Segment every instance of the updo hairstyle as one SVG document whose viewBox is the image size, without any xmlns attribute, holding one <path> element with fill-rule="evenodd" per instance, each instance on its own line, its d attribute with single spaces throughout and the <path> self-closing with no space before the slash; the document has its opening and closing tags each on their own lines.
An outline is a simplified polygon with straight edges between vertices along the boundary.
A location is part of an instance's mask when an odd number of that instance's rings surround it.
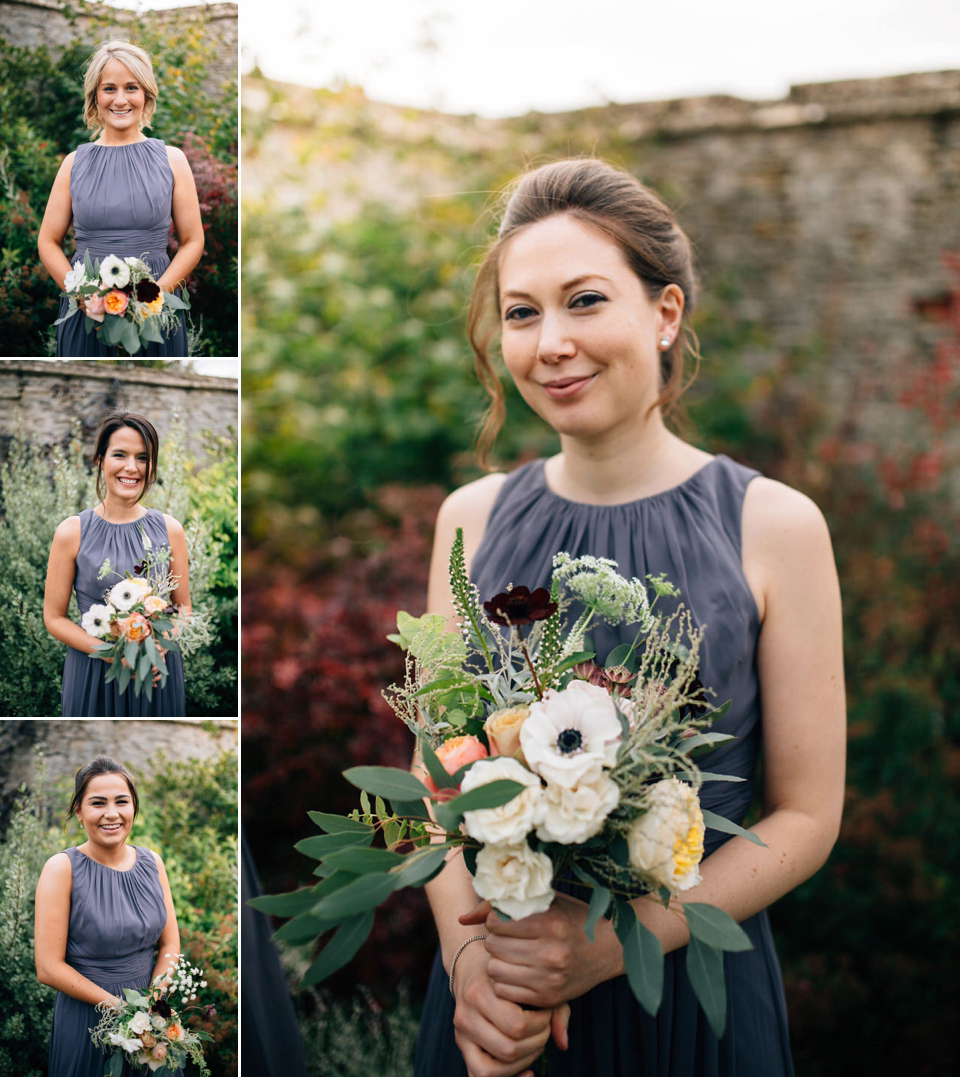
<svg viewBox="0 0 960 1077">
<path fill-rule="evenodd" d="M 107 774 L 119 774 L 126 780 L 132 799 L 135 818 L 139 810 L 139 799 L 134 781 L 128 770 L 120 763 L 108 756 L 100 755 L 79 769 L 75 777 L 75 790 L 67 812 L 67 823 L 75 816 L 81 805 L 86 788 L 91 778 Z"/>
<path fill-rule="evenodd" d="M 104 68 L 110 60 L 118 60 L 131 72 L 144 91 L 145 101 L 138 125 L 141 130 L 150 127 L 158 95 L 158 87 L 149 55 L 145 50 L 129 42 L 114 39 L 101 45 L 95 50 L 87 64 L 84 81 L 85 106 L 83 119 L 86 127 L 92 131 L 91 140 L 95 139 L 105 126 L 97 104 L 97 92 Z"/>
<path fill-rule="evenodd" d="M 547 164 L 521 175 L 503 194 L 504 207 L 497 237 L 487 251 L 475 282 L 468 315 L 468 336 L 475 355 L 477 376 L 491 398 L 477 438 L 478 457 L 484 466 L 505 414 L 503 391 L 491 358 L 491 348 L 500 331 L 499 288 L 499 265 L 506 243 L 518 230 L 560 214 L 568 214 L 603 231 L 619 245 L 631 269 L 635 272 L 652 300 L 656 300 L 669 283 L 679 285 L 685 300 L 681 330 L 670 347 L 661 353 L 661 392 L 654 405 L 668 415 L 695 376 L 699 360 L 699 346 L 688 319 L 696 301 L 697 285 L 690 242 L 660 198 L 628 173 L 596 158 L 574 158 Z M 694 360 L 694 373 L 684 381 L 684 352 Z"/>
<path fill-rule="evenodd" d="M 156 480 L 159 443 L 157 432 L 152 423 L 142 415 L 123 410 L 117 409 L 106 416 L 101 423 L 98 434 L 93 459 L 94 466 L 98 468 L 96 484 L 96 492 L 101 501 L 104 499 L 106 490 L 102 467 L 108 447 L 110 438 L 115 431 L 123 427 L 128 427 L 137 431 L 143 439 L 147 454 L 147 467 L 144 485 L 137 500 L 139 502 Z"/>
</svg>

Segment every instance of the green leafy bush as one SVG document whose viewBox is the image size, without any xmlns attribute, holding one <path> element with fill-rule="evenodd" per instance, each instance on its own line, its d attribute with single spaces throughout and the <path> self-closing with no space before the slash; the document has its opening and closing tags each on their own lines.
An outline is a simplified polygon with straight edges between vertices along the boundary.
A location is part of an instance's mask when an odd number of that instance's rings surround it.
<svg viewBox="0 0 960 1077">
<path fill-rule="evenodd" d="M 48 634 L 43 622 L 43 598 L 48 557 L 54 531 L 62 520 L 97 502 L 94 475 L 89 471 L 80 442 L 75 438 L 66 450 L 54 446 L 47 457 L 21 434 L 12 439 L 5 462 L 0 465 L 0 563 L 5 566 L 0 578 L 0 713 L 9 716 L 59 716 L 64 646 Z M 207 613 L 214 625 L 214 638 L 206 648 L 186 657 L 187 714 L 196 717 L 236 717 L 236 590 L 228 592 L 236 557 L 236 507 L 234 502 L 232 534 L 226 520 L 229 514 L 230 484 L 227 479 L 237 451 L 225 440 L 211 444 L 218 456 L 212 458 L 218 483 L 210 516 L 201 511 L 204 486 L 202 478 L 192 507 L 190 485 L 193 467 L 184 454 L 182 430 L 176 427 L 160 454 L 163 485 L 155 487 L 143 502 L 171 514 L 185 525 L 190 566 L 191 595 L 194 607 Z M 67 616 L 80 620 L 75 599 L 72 595 Z M 220 559 L 225 547 L 228 567 L 221 570 Z"/>
</svg>

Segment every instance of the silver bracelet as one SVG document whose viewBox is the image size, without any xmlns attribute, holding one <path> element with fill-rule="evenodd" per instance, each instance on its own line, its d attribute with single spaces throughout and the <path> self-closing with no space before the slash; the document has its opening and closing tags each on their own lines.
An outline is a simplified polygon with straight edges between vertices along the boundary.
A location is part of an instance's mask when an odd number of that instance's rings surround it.
<svg viewBox="0 0 960 1077">
<path fill-rule="evenodd" d="M 454 989 L 454 977 L 456 964 L 460 956 L 466 947 L 473 942 L 487 939 L 487 934 L 475 934 L 463 942 L 459 947 L 455 954 L 451 964 L 449 976 L 449 987 L 451 995 L 455 998 Z"/>
</svg>

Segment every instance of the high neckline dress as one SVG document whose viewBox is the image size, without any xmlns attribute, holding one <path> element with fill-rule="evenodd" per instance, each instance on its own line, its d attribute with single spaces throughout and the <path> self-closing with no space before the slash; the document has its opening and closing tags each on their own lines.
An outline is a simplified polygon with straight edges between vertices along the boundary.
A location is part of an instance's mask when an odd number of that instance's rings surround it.
<svg viewBox="0 0 960 1077">
<path fill-rule="evenodd" d="M 137 846 L 134 866 L 126 871 L 115 870 L 92 859 L 75 847 L 64 850 L 72 865 L 72 887 L 65 961 L 69 966 L 120 999 L 124 988 L 146 990 L 157 958 L 154 950 L 166 923 L 167 915 L 156 861 L 151 851 Z M 98 1024 L 100 1016 L 93 1005 L 58 992 L 56 998 L 49 1056 L 49 1077 L 103 1077 L 107 1057 L 91 1043 L 89 1030 Z M 125 1063 L 122 1077 L 134 1077 L 134 1069 Z"/>
<path fill-rule="evenodd" d="M 741 563 L 741 516 L 746 487 L 758 473 L 717 455 L 686 481 L 662 493 L 620 505 L 598 506 L 568 501 L 549 489 L 541 459 L 511 472 L 501 488 L 473 562 L 472 575 L 483 601 L 511 585 L 548 586 L 555 552 L 614 558 L 625 577 L 664 573 L 679 590 L 697 625 L 707 628 L 701 646 L 700 680 L 715 692 L 716 705 L 732 699 L 730 710 L 712 728 L 736 736 L 699 761 L 704 769 L 738 775 L 744 782 L 706 782 L 701 791 L 702 806 L 741 824 L 752 800 L 761 732 L 761 710 L 756 664 L 759 615 Z M 666 955 L 663 999 L 656 1019 L 649 1017 L 635 1000 L 625 976 L 602 983 L 571 1004 L 568 1052 L 547 1047 L 548 1077 L 788 1077 L 793 1074 L 782 979 L 765 910 L 741 924 L 755 946 L 751 952 L 724 955 L 728 1010 L 725 1036 L 715 1038 L 685 974 L 685 948 Z M 453 1003 L 438 951 L 430 979 L 417 1048 L 415 1077 L 464 1077 L 466 1071 L 453 1035 Z M 633 631 L 602 626 L 591 633 L 599 661 L 619 644 L 632 642 Z M 710 828 L 706 833 L 706 856 L 716 850 L 728 837 Z"/>
<path fill-rule="evenodd" d="M 64 667 L 62 686 L 62 716 L 69 717 L 185 717 L 186 712 L 182 654 L 169 650 L 164 658 L 169 673 L 165 687 L 154 686 L 150 701 L 144 692 L 136 696 L 131 683 L 121 695 L 115 681 L 105 682 L 108 663 L 68 646 Z M 80 512 L 81 540 L 76 560 L 74 587 L 81 616 L 93 605 L 104 603 L 104 593 L 145 557 L 139 525 L 156 547 L 170 546 L 163 512 L 150 508 L 140 520 L 127 523 L 109 523 L 89 508 Z M 118 575 L 97 579 L 101 568 L 107 558 Z"/>
<path fill-rule="evenodd" d="M 163 140 L 151 138 L 118 147 L 86 142 L 77 148 L 70 175 L 70 184 L 76 252 L 69 261 L 76 266 L 88 249 L 92 260 L 110 255 L 143 258 L 157 280 L 170 264 L 167 247 L 170 228 L 174 178 Z M 115 355 L 117 349 L 100 344 L 97 332 L 86 333 L 84 314 L 78 313 L 57 327 L 57 357 L 107 357 Z M 135 358 L 188 356 L 185 315 L 180 311 L 178 328 L 168 336 L 163 346 L 151 343 L 136 353 Z M 69 299 L 61 297 L 58 317 L 63 317 L 69 309 Z"/>
</svg>

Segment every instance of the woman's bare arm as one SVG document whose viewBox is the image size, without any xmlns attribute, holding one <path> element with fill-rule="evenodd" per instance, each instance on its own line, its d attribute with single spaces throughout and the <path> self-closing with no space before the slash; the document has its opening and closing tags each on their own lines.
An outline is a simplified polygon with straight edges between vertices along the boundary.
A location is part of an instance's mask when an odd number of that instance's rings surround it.
<svg viewBox="0 0 960 1077">
<path fill-rule="evenodd" d="M 199 262 L 204 249 L 204 233 L 195 182 L 189 163 L 181 149 L 167 146 L 168 159 L 174 176 L 174 186 L 171 213 L 178 242 L 178 249 L 170 264 L 157 282 L 164 291 L 173 292 L 179 281 L 186 278 Z"/>
<path fill-rule="evenodd" d="M 71 152 L 64 158 L 53 184 L 38 235 L 38 252 L 42 263 L 59 288 L 64 288 L 64 279 L 72 266 L 62 251 L 62 243 L 72 221 L 72 201 L 70 191 L 70 176 L 75 153 Z"/>
<path fill-rule="evenodd" d="M 81 535 L 80 517 L 73 516 L 62 522 L 55 532 L 48 561 L 43 610 L 45 628 L 58 640 L 83 653 L 92 654 L 100 640 L 87 633 L 81 626 L 70 620 L 67 613 L 76 570 L 76 557 L 79 550 Z"/>
<path fill-rule="evenodd" d="M 158 977 L 164 976 L 175 966 L 180 950 L 180 936 L 167 874 L 162 860 L 158 853 L 152 852 L 156 863 L 166 911 L 166 921 L 158 943 L 158 951 L 156 963 L 151 978 L 151 983 Z"/>
<path fill-rule="evenodd" d="M 72 885 L 72 865 L 66 853 L 58 853 L 49 859 L 43 869 L 37 886 L 35 908 L 35 957 L 37 976 L 40 982 L 81 1001 L 94 1005 L 103 1002 L 117 1002 L 115 997 L 67 964 L 65 959 L 68 934 Z"/>
</svg>

